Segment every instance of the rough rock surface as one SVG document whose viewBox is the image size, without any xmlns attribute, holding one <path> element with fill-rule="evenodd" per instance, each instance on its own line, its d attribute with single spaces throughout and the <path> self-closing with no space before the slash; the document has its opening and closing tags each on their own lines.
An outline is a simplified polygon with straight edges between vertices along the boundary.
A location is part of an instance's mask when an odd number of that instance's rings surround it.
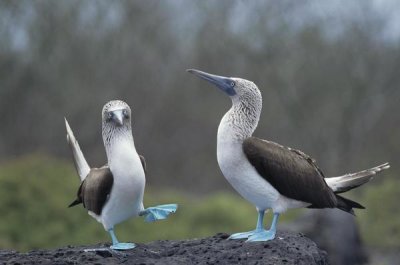
<svg viewBox="0 0 400 265">
<path fill-rule="evenodd" d="M 26 253 L 20 253 L 13 251 L 8 251 L 4 250 L 0 251 L 0 264 L 84 264 L 205 264 L 269 264 L 273 265 L 288 264 L 304 265 L 321 264 L 328 264 L 326 252 L 319 249 L 314 242 L 298 233 L 282 232 L 278 232 L 276 239 L 268 242 L 257 242 L 247 243 L 243 240 L 227 240 L 228 235 L 221 233 L 209 238 L 176 241 L 168 240 L 151 242 L 146 244 L 139 244 L 135 249 L 127 251 L 121 252 L 105 250 L 97 251 L 85 252 L 85 249 L 92 248 L 107 248 L 109 244 L 100 244 L 92 246 L 82 246 L 76 247 L 70 246 L 58 249 L 48 250 L 37 250 Z"/>
</svg>

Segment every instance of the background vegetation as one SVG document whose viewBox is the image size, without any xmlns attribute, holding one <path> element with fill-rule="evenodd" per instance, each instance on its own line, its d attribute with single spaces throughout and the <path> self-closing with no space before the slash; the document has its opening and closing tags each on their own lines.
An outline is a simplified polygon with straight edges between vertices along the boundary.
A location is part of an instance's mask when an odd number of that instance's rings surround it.
<svg viewBox="0 0 400 265">
<path fill-rule="evenodd" d="M 216 133 L 219 120 L 231 104 L 229 100 L 216 89 L 186 73 L 186 68 L 195 68 L 222 75 L 243 77 L 254 81 L 262 91 L 264 106 L 261 120 L 255 135 L 300 149 L 316 158 L 327 176 L 359 170 L 389 161 L 392 168 L 352 195 L 369 209 L 358 213 L 362 239 L 375 251 L 390 250 L 396 254 L 400 247 L 398 159 L 400 147 L 400 74 L 400 4 L 396 0 L 352 1 L 180 1 L 77 1 L 0 1 L 0 214 L 0 247 L 24 250 L 68 244 L 86 244 L 108 239 L 102 228 L 81 209 L 64 208 L 73 198 L 78 185 L 66 143 L 63 116 L 67 117 L 91 165 L 102 165 L 105 160 L 100 131 L 100 112 L 104 103 L 112 99 L 124 99 L 133 109 L 134 136 L 137 148 L 146 158 L 149 168 L 147 179 L 146 204 L 175 201 L 181 204 L 181 211 L 169 220 L 158 224 L 143 224 L 142 220 L 132 220 L 117 228 L 123 239 L 141 241 L 159 238 L 181 238 L 207 235 L 222 231 L 228 232 L 245 230 L 254 226 L 255 214 L 252 206 L 238 197 L 220 174 L 215 155 Z M 344 223 L 355 221 L 349 217 Z"/>
<path fill-rule="evenodd" d="M 58 246 L 92 244 L 99 242 L 109 242 L 110 238 L 101 225 L 87 215 L 86 211 L 81 207 L 68 209 L 67 205 L 72 201 L 79 185 L 79 181 L 74 169 L 69 162 L 54 159 L 39 154 L 24 157 L 18 160 L 2 165 L 0 173 L 0 211 L 2 215 L 0 222 L 0 248 L 10 248 L 25 251 L 35 248 L 54 248 Z M 219 232 L 231 233 L 245 229 L 253 229 L 256 221 L 256 211 L 251 205 L 234 194 L 223 192 L 216 193 L 206 198 L 197 198 L 185 196 L 182 192 L 162 191 L 147 187 L 144 205 L 149 206 L 165 203 L 179 203 L 179 211 L 167 220 L 154 223 L 145 223 L 143 218 L 133 219 L 115 227 L 120 240 L 139 242 L 146 242 L 159 239 L 184 239 L 196 237 L 209 236 Z M 294 212 L 283 217 L 283 221 L 293 218 Z"/>
<path fill-rule="evenodd" d="M 101 225 L 87 215 L 86 211 L 80 206 L 70 209 L 66 206 L 73 200 L 79 183 L 75 170 L 70 162 L 52 158 L 42 154 L 33 154 L 8 162 L 3 163 L 0 167 L 0 211 L 3 215 L 0 219 L 0 249 L 16 249 L 22 251 L 40 248 L 53 248 L 68 245 L 76 245 L 93 244 L 99 242 L 109 242 L 109 237 Z M 256 218 L 256 213 L 254 207 L 232 192 L 219 192 L 206 196 L 190 196 L 182 191 L 162 190 L 150 186 L 146 188 L 145 205 L 149 206 L 164 203 L 179 203 L 179 211 L 167 220 L 154 223 L 145 223 L 142 218 L 133 219 L 117 226 L 116 230 L 120 239 L 125 241 L 144 242 L 161 239 L 181 239 L 208 236 L 218 232 L 230 233 L 253 229 Z M 368 206 L 368 211 L 359 211 L 357 220 L 361 225 L 361 232 L 365 237 L 366 243 L 372 247 L 396 251 L 400 246 L 400 223 L 399 216 L 394 214 L 398 209 L 397 201 L 393 198 L 399 198 L 399 180 L 389 180 L 373 187 L 366 187 L 363 192 L 358 195 L 353 194 L 352 198 L 361 201 Z M 292 210 L 282 216 L 280 224 L 290 223 L 296 220 L 304 210 Z M 271 214 L 267 214 L 265 225 L 269 225 Z"/>
</svg>

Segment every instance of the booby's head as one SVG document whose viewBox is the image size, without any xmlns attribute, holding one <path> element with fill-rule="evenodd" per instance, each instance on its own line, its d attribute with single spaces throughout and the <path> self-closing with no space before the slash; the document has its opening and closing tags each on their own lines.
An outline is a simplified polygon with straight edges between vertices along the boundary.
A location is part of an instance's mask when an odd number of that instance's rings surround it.
<svg viewBox="0 0 400 265">
<path fill-rule="evenodd" d="M 226 115 L 223 120 L 229 123 L 230 127 L 235 127 L 235 134 L 237 138 L 244 139 L 247 137 L 251 136 L 257 126 L 261 112 L 262 106 L 262 97 L 259 89 L 254 83 L 248 80 L 240 78 L 219 76 L 193 69 L 186 70 L 187 71 L 213 84 L 227 94 L 228 94 L 232 101 L 233 105 L 232 109 Z"/>
<path fill-rule="evenodd" d="M 115 136 L 131 135 L 131 110 L 128 104 L 123 101 L 119 100 L 112 100 L 105 104 L 102 111 L 102 125 L 103 139 L 105 143 L 109 143 Z"/>
<path fill-rule="evenodd" d="M 260 92 L 257 86 L 251 81 L 245 79 L 232 77 L 227 77 L 210 74 L 205 72 L 194 69 L 188 69 L 187 72 L 191 73 L 213 84 L 221 90 L 225 92 L 231 98 L 234 103 L 238 101 L 257 101 L 261 103 L 261 99 L 262 97 Z"/>
</svg>

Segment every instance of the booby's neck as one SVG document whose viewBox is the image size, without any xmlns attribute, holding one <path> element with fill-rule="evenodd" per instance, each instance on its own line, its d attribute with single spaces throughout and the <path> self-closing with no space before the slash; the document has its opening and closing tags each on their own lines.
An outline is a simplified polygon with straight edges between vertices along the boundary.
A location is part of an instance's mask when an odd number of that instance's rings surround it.
<svg viewBox="0 0 400 265">
<path fill-rule="evenodd" d="M 103 129 L 103 140 L 105 148 L 108 161 L 108 165 L 111 167 L 116 161 L 120 162 L 121 158 L 133 159 L 137 154 L 132 133 L 132 131 L 130 130 L 121 131 L 114 133 L 109 134 L 105 134 Z"/>
<path fill-rule="evenodd" d="M 261 97 L 246 98 L 238 97 L 232 97 L 232 106 L 230 110 L 225 114 L 220 123 L 218 130 L 218 143 L 231 142 L 236 142 L 241 143 L 249 137 L 251 137 L 257 126 L 260 117 L 262 106 L 262 101 Z"/>
</svg>

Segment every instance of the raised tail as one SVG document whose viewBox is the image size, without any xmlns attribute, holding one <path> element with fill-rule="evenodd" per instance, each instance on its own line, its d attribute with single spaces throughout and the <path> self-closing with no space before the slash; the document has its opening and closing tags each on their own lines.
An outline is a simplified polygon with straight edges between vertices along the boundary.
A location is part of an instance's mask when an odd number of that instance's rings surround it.
<svg viewBox="0 0 400 265">
<path fill-rule="evenodd" d="M 366 183 L 372 179 L 374 175 L 386 169 L 390 168 L 389 162 L 369 169 L 367 169 L 359 172 L 346 174 L 342 176 L 335 177 L 325 178 L 327 184 L 333 191 L 336 194 L 342 193 L 350 190 L 360 186 Z"/>
<path fill-rule="evenodd" d="M 67 141 L 69 145 L 72 152 L 73 156 L 74 163 L 78 174 L 82 182 L 85 179 L 88 174 L 90 170 L 90 168 L 87 162 L 73 133 L 70 127 L 66 118 L 65 117 L 65 122 L 67 134 Z"/>
</svg>

